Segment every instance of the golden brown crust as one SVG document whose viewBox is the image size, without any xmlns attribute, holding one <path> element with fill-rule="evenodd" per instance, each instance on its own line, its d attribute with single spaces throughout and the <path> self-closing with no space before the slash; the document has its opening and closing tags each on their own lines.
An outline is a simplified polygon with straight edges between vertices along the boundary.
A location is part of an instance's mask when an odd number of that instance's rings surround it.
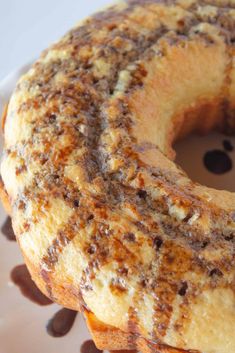
<svg viewBox="0 0 235 353">
<path fill-rule="evenodd" d="M 87 325 L 94 341 L 97 347 L 102 350 L 106 349 L 116 351 L 122 350 L 127 350 L 129 351 L 138 349 L 138 351 L 146 353 L 153 353 L 151 352 L 160 353 L 183 353 L 187 351 L 183 350 L 180 350 L 165 346 L 156 344 L 141 337 L 139 337 L 130 333 L 127 333 L 113 327 L 105 325 L 96 318 L 91 312 L 85 311 L 84 315 L 86 319 Z M 189 351 L 192 353 L 194 351 Z"/>
<path fill-rule="evenodd" d="M 1 125 L 2 131 L 4 134 L 4 128 L 6 120 L 7 114 L 8 105 L 7 103 L 4 107 L 1 119 Z"/>
<path fill-rule="evenodd" d="M 5 210 L 7 213 L 7 214 L 11 215 L 11 207 L 8 196 L 4 187 L 4 185 L 2 179 L 0 179 L 0 198 Z"/>
<path fill-rule="evenodd" d="M 159 1 L 149 0 L 124 2 L 92 17 L 73 29 L 60 41 L 44 53 L 27 74 L 20 80 L 10 101 L 4 131 L 5 145 L 1 171 L 7 193 L 11 202 L 14 229 L 31 274 L 38 286 L 54 300 L 75 310 L 84 307 L 92 312 L 98 320 L 144 342 L 151 341 L 161 349 L 184 350 L 195 349 L 205 352 L 226 353 L 235 351 L 234 328 L 235 324 L 234 285 L 235 197 L 232 193 L 210 189 L 192 182 L 173 162 L 172 142 L 195 129 L 208 131 L 213 128 L 233 129 L 234 123 L 233 105 L 235 96 L 233 51 L 235 16 L 232 1 L 212 6 L 209 1 Z M 207 116 L 201 119 L 202 112 Z"/>
<path fill-rule="evenodd" d="M 11 207 L 9 198 L 5 188 L 4 185 L 2 178 L 0 176 L 0 198 L 4 207 L 5 211 L 7 212 L 7 214 L 11 215 Z M 8 106 L 7 103 L 4 107 L 1 119 L 1 125 L 3 134 L 4 132 L 4 128 L 7 114 L 7 110 Z"/>
<path fill-rule="evenodd" d="M 98 320 L 95 317 L 92 313 L 85 311 L 84 314 L 88 328 L 97 347 L 102 350 L 105 349 L 117 351 L 115 350 L 131 350 L 136 349 L 136 344 L 132 342 L 131 335 L 128 333 L 119 330 L 111 326 L 104 325 Z"/>
</svg>

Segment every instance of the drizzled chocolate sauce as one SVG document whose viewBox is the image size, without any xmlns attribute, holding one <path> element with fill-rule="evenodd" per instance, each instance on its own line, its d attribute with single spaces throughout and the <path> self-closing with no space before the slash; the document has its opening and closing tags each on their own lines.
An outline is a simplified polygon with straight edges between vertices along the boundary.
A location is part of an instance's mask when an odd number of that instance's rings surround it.
<svg viewBox="0 0 235 353">
<path fill-rule="evenodd" d="M 27 268 L 25 265 L 19 265 L 14 268 L 11 273 L 11 279 L 14 284 L 18 286 L 22 294 L 27 298 L 33 302 L 39 305 L 44 306 L 51 304 L 53 302 L 49 299 L 43 294 L 40 291 L 32 280 Z"/>
<path fill-rule="evenodd" d="M 4 223 L 1 228 L 1 231 L 3 235 L 8 239 L 6 240 L 12 241 L 16 241 L 16 239 L 12 226 L 11 218 L 9 217 L 7 217 Z"/>
<path fill-rule="evenodd" d="M 56 313 L 48 323 L 47 326 L 47 332 L 50 336 L 55 337 L 62 337 L 66 335 L 71 329 L 74 323 L 77 313 L 76 311 L 71 310 L 64 308 L 63 308 Z"/>
<path fill-rule="evenodd" d="M 221 150 L 213 150 L 205 153 L 204 158 L 204 164 L 208 171 L 215 174 L 220 175 L 228 172 L 232 170 L 233 165 L 232 160 L 227 153 Z"/>
<path fill-rule="evenodd" d="M 80 353 L 99 353 L 104 351 L 99 350 L 95 345 L 95 344 L 92 340 L 88 340 L 84 342 L 83 341 L 83 345 L 82 343 L 80 350 Z"/>
</svg>

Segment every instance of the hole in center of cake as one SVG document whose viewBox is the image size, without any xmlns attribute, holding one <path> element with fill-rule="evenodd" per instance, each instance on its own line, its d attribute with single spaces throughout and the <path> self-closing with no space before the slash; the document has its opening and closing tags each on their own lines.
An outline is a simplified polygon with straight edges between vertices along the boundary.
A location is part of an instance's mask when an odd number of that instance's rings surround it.
<svg viewBox="0 0 235 353">
<path fill-rule="evenodd" d="M 205 136 L 200 136 L 196 134 L 189 135 L 184 139 L 175 143 L 174 148 L 176 152 L 176 162 L 188 175 L 193 181 L 219 190 L 226 190 L 235 192 L 235 145 L 235 136 L 229 136 L 216 132 L 212 132 Z"/>
</svg>

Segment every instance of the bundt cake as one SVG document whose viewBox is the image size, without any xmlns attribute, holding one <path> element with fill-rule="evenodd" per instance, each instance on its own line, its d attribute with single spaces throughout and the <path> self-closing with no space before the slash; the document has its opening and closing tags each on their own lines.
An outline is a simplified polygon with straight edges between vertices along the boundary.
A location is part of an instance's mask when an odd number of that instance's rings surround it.
<svg viewBox="0 0 235 353">
<path fill-rule="evenodd" d="M 235 0 L 132 0 L 123 1 L 89 18 L 74 28 L 42 54 L 40 58 L 19 81 L 9 103 L 4 124 L 4 150 L 1 165 L 1 173 L 5 190 L 1 194 L 11 210 L 14 229 L 26 263 L 34 281 L 47 296 L 66 307 L 83 311 L 98 348 L 117 349 L 138 349 L 144 352 L 174 352 L 235 353 L 235 195 L 227 191 L 219 191 L 194 183 L 174 162 L 174 142 L 192 132 L 206 133 L 213 129 L 235 133 Z"/>
</svg>

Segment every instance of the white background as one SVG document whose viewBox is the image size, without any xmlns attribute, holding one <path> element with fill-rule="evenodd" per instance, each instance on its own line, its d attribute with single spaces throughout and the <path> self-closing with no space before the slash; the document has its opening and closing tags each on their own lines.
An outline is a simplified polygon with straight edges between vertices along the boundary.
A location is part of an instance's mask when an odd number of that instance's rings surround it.
<svg viewBox="0 0 235 353">
<path fill-rule="evenodd" d="M 58 39 L 78 21 L 95 11 L 112 2 L 112 0 L 42 0 L 38 1 L 34 0 L 0 0 L 0 80 L 10 72 L 32 59 L 38 56 L 42 50 L 50 45 L 54 41 Z"/>
</svg>

